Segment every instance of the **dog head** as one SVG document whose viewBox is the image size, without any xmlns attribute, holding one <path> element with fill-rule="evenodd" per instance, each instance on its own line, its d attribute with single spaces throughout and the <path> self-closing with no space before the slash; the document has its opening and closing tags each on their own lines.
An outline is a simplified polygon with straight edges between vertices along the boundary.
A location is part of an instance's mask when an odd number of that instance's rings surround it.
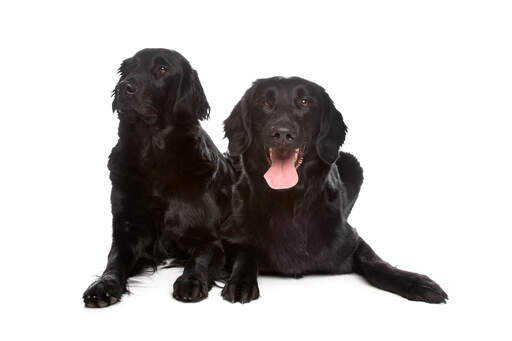
<svg viewBox="0 0 512 341">
<path fill-rule="evenodd" d="M 233 155 L 242 155 L 246 166 L 252 168 L 250 171 L 263 176 L 270 188 L 280 190 L 292 188 L 298 183 L 302 164 L 312 160 L 319 160 L 325 164 L 330 165 L 337 159 L 339 147 L 343 144 L 347 129 L 341 115 L 324 89 L 315 83 L 296 77 L 288 78 L 275 77 L 257 80 L 238 103 L 224 123 L 226 136 L 229 140 L 229 152 Z"/>
<path fill-rule="evenodd" d="M 118 111 L 120 119 L 136 120 L 140 119 L 149 124 L 160 122 L 179 124 L 195 120 L 208 118 L 209 112 L 209 106 L 196 72 L 191 67 L 188 61 L 177 52 L 165 49 L 143 49 L 130 58 L 123 61 L 119 69 L 120 78 L 113 92 L 114 99 L 112 105 L 113 111 Z"/>
</svg>

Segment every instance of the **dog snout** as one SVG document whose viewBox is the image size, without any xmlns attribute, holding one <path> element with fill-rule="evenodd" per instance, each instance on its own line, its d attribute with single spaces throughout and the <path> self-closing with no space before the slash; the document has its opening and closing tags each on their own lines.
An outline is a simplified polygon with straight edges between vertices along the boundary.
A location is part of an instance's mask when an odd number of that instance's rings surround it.
<svg viewBox="0 0 512 341">
<path fill-rule="evenodd" d="M 281 124 L 279 125 L 274 125 L 270 127 L 270 136 L 272 141 L 277 145 L 288 145 L 293 144 L 297 137 L 297 133 L 295 129 L 291 125 L 285 124 Z"/>
<path fill-rule="evenodd" d="M 136 93 L 138 89 L 136 83 L 133 79 L 127 79 L 129 80 L 124 80 L 119 83 L 120 92 L 125 95 L 126 95 L 130 96 L 135 94 Z"/>
</svg>

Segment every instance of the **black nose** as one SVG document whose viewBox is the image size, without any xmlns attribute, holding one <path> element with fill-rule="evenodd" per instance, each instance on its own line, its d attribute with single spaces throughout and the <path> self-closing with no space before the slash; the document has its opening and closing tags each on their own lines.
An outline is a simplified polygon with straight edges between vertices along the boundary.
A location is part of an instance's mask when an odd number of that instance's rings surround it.
<svg viewBox="0 0 512 341">
<path fill-rule="evenodd" d="M 270 130 L 270 134 L 272 139 L 276 144 L 281 145 L 285 145 L 293 143 L 293 141 L 297 138 L 296 134 L 292 128 L 287 126 L 272 126 Z"/>
<path fill-rule="evenodd" d="M 134 81 L 135 80 L 124 80 L 119 83 L 121 92 L 127 95 L 132 95 L 136 93 L 137 91 L 137 87 Z"/>
</svg>

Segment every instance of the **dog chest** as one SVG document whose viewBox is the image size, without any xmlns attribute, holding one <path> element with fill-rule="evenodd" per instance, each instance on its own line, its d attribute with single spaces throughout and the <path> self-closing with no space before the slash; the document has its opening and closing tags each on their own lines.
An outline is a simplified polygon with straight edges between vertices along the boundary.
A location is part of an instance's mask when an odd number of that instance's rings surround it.
<svg viewBox="0 0 512 341">
<path fill-rule="evenodd" d="M 325 267 L 329 265 L 340 251 L 343 244 L 343 239 L 340 219 L 328 218 L 325 212 L 319 211 L 318 216 L 313 214 L 307 217 L 296 217 L 276 215 L 270 217 L 266 226 L 260 226 L 260 231 L 256 247 L 261 263 L 262 271 L 291 276 L 298 276 L 308 273 L 325 271 Z"/>
</svg>

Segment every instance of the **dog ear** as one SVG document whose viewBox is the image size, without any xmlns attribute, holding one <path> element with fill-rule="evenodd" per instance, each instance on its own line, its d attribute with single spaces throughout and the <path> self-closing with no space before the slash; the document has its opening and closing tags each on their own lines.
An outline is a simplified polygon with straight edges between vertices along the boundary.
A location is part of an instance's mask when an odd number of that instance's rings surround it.
<svg viewBox="0 0 512 341">
<path fill-rule="evenodd" d="M 231 155 L 235 155 L 237 156 L 243 154 L 249 147 L 252 141 L 251 126 L 250 116 L 248 112 L 248 105 L 250 94 L 250 88 L 235 106 L 230 115 L 224 122 L 225 138 L 229 139 L 228 150 Z"/>
<path fill-rule="evenodd" d="M 174 113 L 179 115 L 181 113 L 196 115 L 197 119 L 201 120 L 208 119 L 209 117 L 210 108 L 201 84 L 199 80 L 197 72 L 188 65 L 184 68 L 184 73 L 179 82 L 177 91 L 177 95 L 173 109 Z"/>
<path fill-rule="evenodd" d="M 117 72 L 120 76 L 120 78 L 118 82 L 122 80 L 126 75 L 126 68 L 128 60 L 124 60 L 119 67 Z M 115 112 L 117 109 L 116 92 L 117 84 L 116 87 L 113 91 L 112 90 L 111 97 L 113 97 L 112 107 L 112 111 Z"/>
<path fill-rule="evenodd" d="M 322 161 L 328 164 L 332 164 L 337 159 L 340 146 L 342 145 L 345 139 L 347 128 L 344 122 L 341 114 L 335 107 L 333 102 L 327 93 L 325 93 L 325 102 L 326 106 L 321 116 L 320 129 L 316 141 L 316 151 Z"/>
<path fill-rule="evenodd" d="M 116 91 L 115 89 L 114 89 L 111 94 L 111 97 L 113 97 L 112 106 L 112 110 L 114 113 L 117 109 Z"/>
</svg>

